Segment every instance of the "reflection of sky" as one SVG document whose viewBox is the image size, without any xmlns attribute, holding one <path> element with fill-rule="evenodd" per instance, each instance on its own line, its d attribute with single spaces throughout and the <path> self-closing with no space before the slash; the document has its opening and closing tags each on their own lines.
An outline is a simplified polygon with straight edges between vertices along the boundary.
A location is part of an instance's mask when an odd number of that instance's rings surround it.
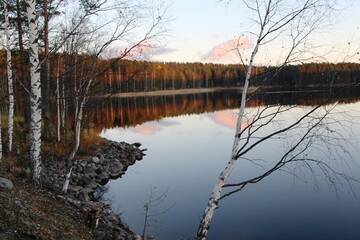
<svg viewBox="0 0 360 240">
<path fill-rule="evenodd" d="M 235 128 L 237 119 L 236 112 L 232 110 L 224 110 L 226 111 L 221 111 L 210 113 L 208 115 L 214 122 L 220 125 L 225 126 L 229 128 Z"/>
<path fill-rule="evenodd" d="M 162 208 L 174 206 L 163 215 L 157 217 L 159 228 L 148 230 L 152 233 L 158 233 L 159 239 L 192 239 L 216 178 L 228 159 L 234 133 L 235 109 L 217 112 L 168 118 L 155 122 L 149 122 L 133 128 L 123 129 L 119 128 L 104 130 L 102 136 L 115 141 L 141 142 L 148 151 L 145 159 L 131 167 L 122 179 L 110 182 L 110 190 L 105 196 L 112 201 L 115 210 L 123 213 L 124 220 L 137 232 L 141 232 L 143 220 L 143 203 L 148 197 L 150 188 L 156 186 L 160 192 L 167 191 L 167 197 Z M 335 193 L 329 190 L 320 182 L 320 190 L 315 190 L 311 181 L 306 183 L 295 179 L 282 171 L 272 175 L 260 183 L 252 185 L 242 192 L 224 201 L 216 212 L 213 225 L 210 232 L 210 239 L 327 239 L 360 239 L 360 204 L 347 192 L 339 188 L 341 197 L 337 199 Z M 269 160 L 261 168 L 246 161 L 239 162 L 232 176 L 232 181 L 253 177 L 265 171 L 283 150 L 284 142 L 275 139 L 264 144 L 251 153 L 249 157 Z M 293 120 L 306 110 L 297 109 L 283 118 L 285 124 Z M 355 137 L 360 135 L 359 128 L 355 127 L 352 132 L 354 136 L 353 142 L 357 148 L 359 144 Z M 360 109 L 360 103 L 348 105 L 345 109 Z M 353 173 L 360 173 L 357 165 L 351 165 Z M 306 175 L 306 170 L 299 173 Z M 359 115 L 357 111 L 354 115 Z"/>
<path fill-rule="evenodd" d="M 163 121 L 158 121 L 146 122 L 146 123 L 129 128 L 128 130 L 133 132 L 136 133 L 144 135 L 153 135 L 160 131 L 164 128 L 173 126 L 177 124 L 177 122 L 176 121 L 162 120 Z"/>
</svg>

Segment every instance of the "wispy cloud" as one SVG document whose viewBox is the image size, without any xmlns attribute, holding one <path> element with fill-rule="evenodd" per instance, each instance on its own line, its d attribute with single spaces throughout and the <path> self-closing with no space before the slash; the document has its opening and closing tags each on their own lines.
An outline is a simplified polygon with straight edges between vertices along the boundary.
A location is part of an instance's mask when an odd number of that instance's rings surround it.
<svg viewBox="0 0 360 240">
<path fill-rule="evenodd" d="M 242 52 L 243 51 L 250 49 L 253 45 L 250 39 L 246 37 L 236 37 L 234 38 L 226 41 L 219 44 L 215 46 L 208 52 L 202 56 L 201 57 L 202 60 L 208 62 L 230 62 L 239 61 L 238 50 Z"/>
<path fill-rule="evenodd" d="M 177 49 L 161 46 L 151 43 L 144 43 L 131 50 L 133 51 L 131 51 L 126 57 L 126 59 L 139 60 L 156 60 L 158 56 L 159 57 L 165 55 L 178 51 Z M 104 59 L 105 58 L 115 58 L 123 55 L 124 51 L 125 51 L 126 47 L 118 46 L 116 46 L 111 48 L 103 54 Z"/>
</svg>

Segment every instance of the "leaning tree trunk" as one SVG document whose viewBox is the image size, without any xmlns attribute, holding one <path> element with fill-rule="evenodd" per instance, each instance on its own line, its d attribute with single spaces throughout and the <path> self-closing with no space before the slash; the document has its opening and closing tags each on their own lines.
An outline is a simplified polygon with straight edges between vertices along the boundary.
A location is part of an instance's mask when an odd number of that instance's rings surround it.
<svg viewBox="0 0 360 240">
<path fill-rule="evenodd" d="M 30 124 L 31 142 L 30 157 L 32 162 L 33 172 L 33 178 L 36 183 L 40 183 L 41 163 L 41 127 L 42 121 L 41 98 L 41 90 L 40 69 L 38 47 L 38 35 L 37 18 L 35 5 L 36 1 L 34 0 L 26 0 L 27 10 L 27 15 L 30 29 L 29 34 L 29 48 L 30 66 L 31 88 L 30 103 L 31 119 Z"/>
<path fill-rule="evenodd" d="M 72 167 L 73 161 L 78 150 L 80 145 L 81 130 L 81 126 L 83 115 L 83 109 L 85 105 L 86 100 L 84 98 L 81 103 L 78 111 L 78 115 L 76 116 L 75 137 L 75 144 L 72 150 L 68 159 L 69 165 L 70 165 L 70 169 L 67 175 L 66 176 L 65 182 L 62 189 L 64 193 L 67 193 L 70 181 L 72 171 Z"/>
<path fill-rule="evenodd" d="M 84 95 L 81 101 L 80 105 L 78 109 L 78 113 L 76 117 L 75 130 L 75 143 L 73 148 L 69 156 L 68 160 L 70 167 L 70 169 L 66 177 L 65 182 L 62 189 L 64 193 L 67 193 L 72 171 L 72 167 L 73 161 L 78 150 L 80 146 L 81 134 L 81 127 L 83 118 L 83 114 L 84 108 L 87 102 L 88 98 L 89 91 L 93 81 L 92 79 L 88 81 L 88 82 L 85 89 Z"/>
<path fill-rule="evenodd" d="M 226 182 L 234 168 L 237 160 L 236 155 L 240 139 L 239 133 L 241 132 L 241 126 L 244 114 L 246 103 L 246 98 L 250 79 L 253 66 L 254 59 L 258 51 L 259 43 L 255 47 L 255 48 L 251 56 L 245 79 L 245 81 L 241 99 L 241 105 L 239 111 L 236 127 L 236 131 L 232 149 L 231 157 L 225 168 L 221 173 L 218 179 L 218 181 L 214 187 L 203 216 L 198 229 L 197 236 L 196 240 L 206 240 L 212 219 L 215 211 L 219 204 L 221 198 L 221 194 L 223 187 L 226 183 Z"/>
<path fill-rule="evenodd" d="M 6 59 L 8 83 L 9 106 L 8 111 L 8 149 L 10 153 L 12 151 L 13 139 L 14 117 L 14 101 L 13 80 L 13 74 L 11 66 L 12 59 L 10 47 L 10 40 L 9 23 L 8 6 L 4 0 L 4 15 L 5 21 L 4 23 L 5 37 Z"/>
</svg>

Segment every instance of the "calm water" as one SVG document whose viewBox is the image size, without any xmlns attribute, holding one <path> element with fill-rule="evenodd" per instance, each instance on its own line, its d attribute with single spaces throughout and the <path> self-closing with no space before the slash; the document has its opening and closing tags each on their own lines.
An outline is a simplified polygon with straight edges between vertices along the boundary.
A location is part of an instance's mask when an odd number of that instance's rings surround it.
<svg viewBox="0 0 360 240">
<path fill-rule="evenodd" d="M 108 191 L 104 197 L 131 227 L 135 232 L 142 233 L 144 218 L 144 203 L 149 199 L 150 191 L 156 196 L 167 195 L 150 207 L 150 212 L 155 214 L 146 231 L 157 239 L 193 239 L 212 188 L 229 157 L 233 139 L 239 93 L 235 92 L 222 92 L 213 94 L 125 99 L 114 99 L 97 106 L 93 113 L 94 125 L 101 130 L 101 136 L 116 141 L 140 142 L 148 149 L 146 158 L 128 169 L 123 178 L 110 182 Z M 209 239 L 360 239 L 360 201 L 357 197 L 360 193 L 360 183 L 340 184 L 343 179 L 339 178 L 336 190 L 324 178 L 321 171 L 315 168 L 313 173 L 299 164 L 294 164 L 282 171 L 275 172 L 258 183 L 250 185 L 242 191 L 223 200 L 216 212 L 210 232 Z M 274 104 L 299 104 L 300 106 L 281 115 L 277 122 L 262 130 L 259 134 L 264 134 L 289 123 L 319 103 L 327 103 L 330 107 L 336 100 L 340 102 L 331 115 L 330 126 L 342 134 L 346 141 L 337 141 L 346 148 L 329 155 L 337 146 L 314 145 L 310 153 L 312 157 L 322 159 L 341 172 L 356 177 L 360 177 L 359 143 L 360 129 L 357 125 L 357 118 L 360 114 L 359 91 L 353 89 L 334 92 L 280 93 L 276 92 L 256 94 L 249 99 L 248 114 L 256 112 L 258 108 Z M 273 166 L 275 162 L 303 130 L 300 129 L 288 134 L 285 139 L 273 139 L 253 150 L 247 157 L 255 160 L 255 164 L 245 159 L 238 162 L 230 182 L 236 182 L 257 176 Z"/>
</svg>

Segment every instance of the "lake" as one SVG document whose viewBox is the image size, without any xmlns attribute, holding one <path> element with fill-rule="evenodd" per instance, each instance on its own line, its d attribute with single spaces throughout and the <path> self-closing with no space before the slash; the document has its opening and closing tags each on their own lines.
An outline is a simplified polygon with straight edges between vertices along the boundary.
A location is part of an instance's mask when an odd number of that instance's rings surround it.
<svg viewBox="0 0 360 240">
<path fill-rule="evenodd" d="M 156 239 L 194 239 L 198 225 L 213 187 L 219 175 L 229 159 L 234 135 L 237 110 L 241 94 L 237 91 L 218 91 L 220 92 L 171 96 L 162 96 L 106 99 L 93 106 L 91 112 L 87 117 L 92 120 L 91 126 L 98 129 L 102 137 L 115 141 L 140 142 L 147 151 L 147 156 L 141 161 L 130 167 L 122 178 L 109 183 L 104 198 L 131 228 L 139 234 L 144 230 L 144 204 L 149 200 L 150 192 L 155 200 L 148 211 L 153 215 L 146 230 L 147 236 L 152 236 Z M 342 174 L 354 177 L 360 177 L 359 143 L 360 129 L 358 125 L 360 113 L 360 89 L 343 89 L 310 90 L 295 92 L 269 90 L 252 94 L 248 100 L 247 112 L 249 116 L 268 106 L 296 106 L 281 114 L 276 121 L 259 131 L 259 136 L 269 133 L 296 120 L 318 104 L 324 104 L 328 109 L 335 106 L 323 128 L 328 133 L 334 131 L 341 134 L 331 139 L 335 141 L 327 144 L 314 142 L 308 156 L 322 160 L 339 172 L 326 174 L 319 168 L 308 169 L 301 163 L 290 164 L 283 169 L 274 172 L 257 183 L 248 185 L 241 191 L 221 201 L 220 206 L 216 211 L 210 230 L 209 239 L 360 239 L 360 183 L 342 178 Z M 289 147 L 303 132 L 305 128 L 298 128 L 280 138 L 272 139 L 255 148 L 243 159 L 239 160 L 229 182 L 239 182 L 262 174 L 272 167 Z"/>
</svg>

